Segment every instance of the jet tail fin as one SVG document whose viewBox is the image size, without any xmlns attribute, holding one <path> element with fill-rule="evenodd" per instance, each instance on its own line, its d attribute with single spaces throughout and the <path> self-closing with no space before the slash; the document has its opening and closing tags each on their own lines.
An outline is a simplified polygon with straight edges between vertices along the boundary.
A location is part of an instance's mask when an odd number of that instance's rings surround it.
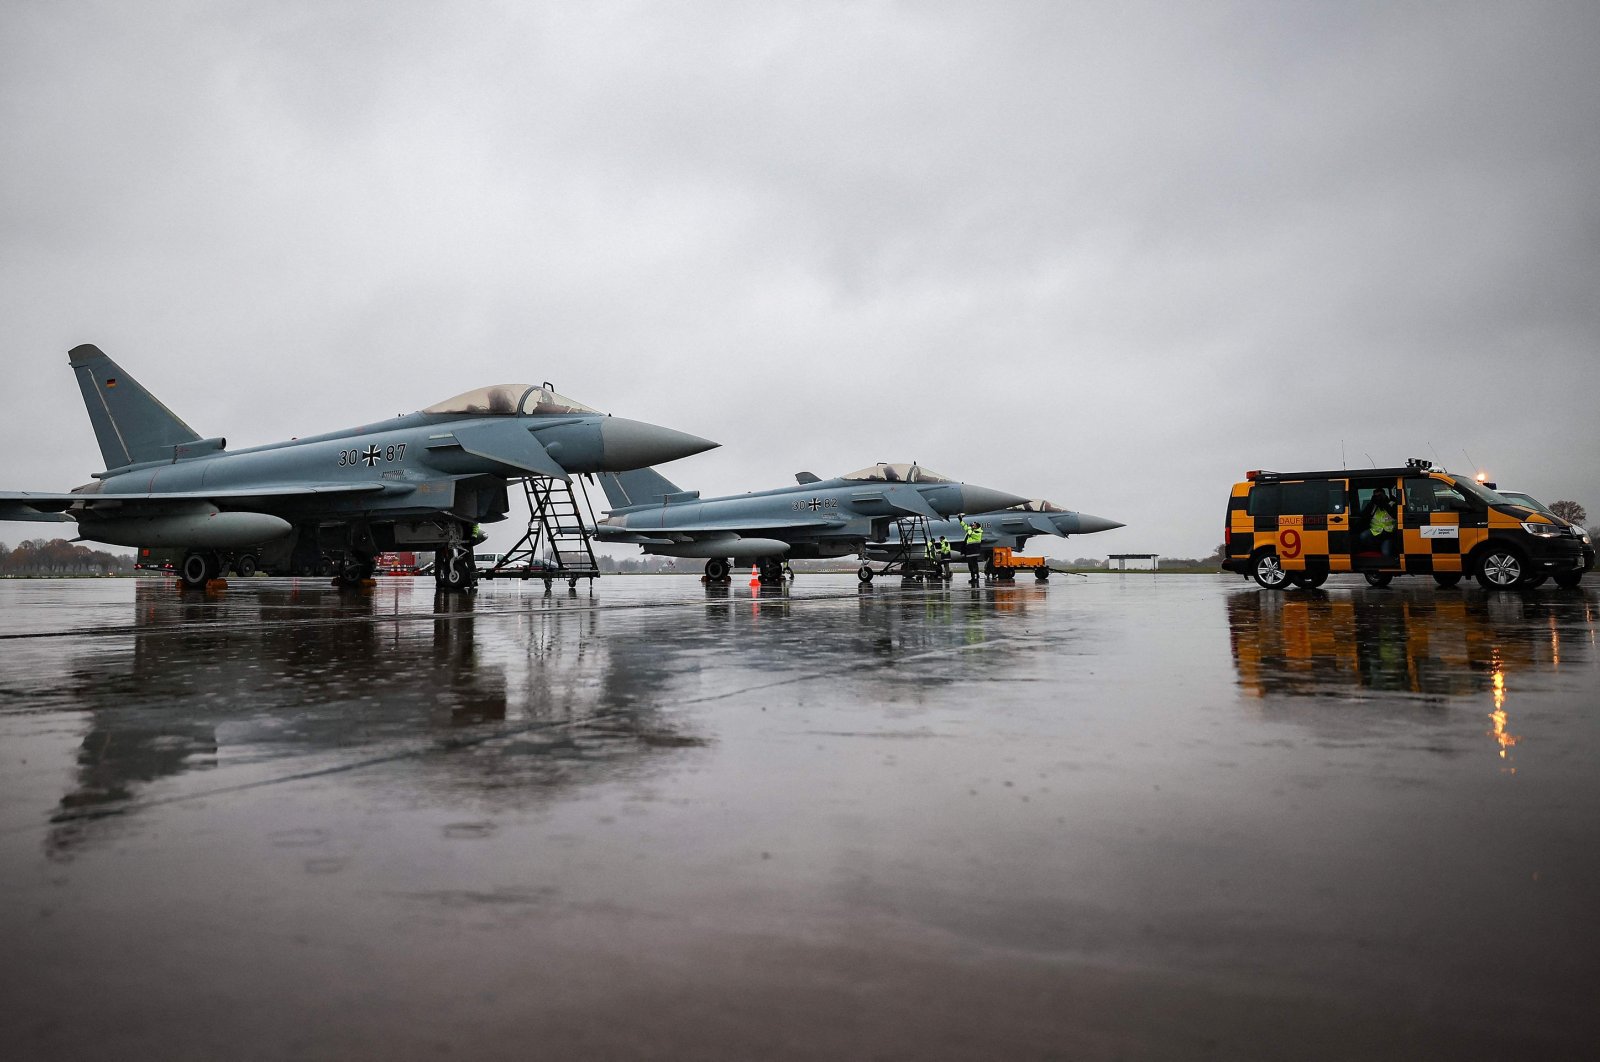
<svg viewBox="0 0 1600 1062">
<path fill-rule="evenodd" d="M 611 506 L 615 509 L 662 503 L 670 496 L 685 494 L 680 488 L 649 467 L 619 473 L 603 473 L 599 476 L 602 487 Z"/>
<path fill-rule="evenodd" d="M 93 344 L 83 344 L 69 351 L 69 362 L 77 377 L 89 417 L 108 470 L 139 462 L 172 457 L 173 446 L 200 440 L 200 436 Z"/>
</svg>

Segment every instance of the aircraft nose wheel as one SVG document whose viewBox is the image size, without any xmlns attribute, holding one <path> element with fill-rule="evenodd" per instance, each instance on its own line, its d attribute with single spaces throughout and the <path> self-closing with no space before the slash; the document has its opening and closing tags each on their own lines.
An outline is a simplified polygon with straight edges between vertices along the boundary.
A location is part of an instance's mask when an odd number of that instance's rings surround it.
<svg viewBox="0 0 1600 1062">
<path fill-rule="evenodd" d="M 870 584 L 874 577 L 874 572 L 868 565 L 862 565 L 859 569 L 857 573 L 858 580 L 864 584 Z"/>
<path fill-rule="evenodd" d="M 477 572 L 474 558 L 469 547 L 458 546 L 436 553 L 435 574 L 437 591 L 445 592 L 465 591 L 475 588 L 477 580 Z"/>
</svg>

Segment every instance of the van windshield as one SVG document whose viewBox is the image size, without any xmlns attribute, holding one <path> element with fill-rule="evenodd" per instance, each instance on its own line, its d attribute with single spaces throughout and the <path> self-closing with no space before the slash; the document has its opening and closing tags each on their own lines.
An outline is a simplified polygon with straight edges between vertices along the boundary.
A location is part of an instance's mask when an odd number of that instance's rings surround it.
<svg viewBox="0 0 1600 1062">
<path fill-rule="evenodd" d="M 1509 505 L 1526 507 L 1523 503 L 1507 498 L 1475 481 L 1470 477 L 1460 477 L 1452 475 L 1450 478 L 1457 488 L 1476 497 L 1489 505 Z"/>
</svg>

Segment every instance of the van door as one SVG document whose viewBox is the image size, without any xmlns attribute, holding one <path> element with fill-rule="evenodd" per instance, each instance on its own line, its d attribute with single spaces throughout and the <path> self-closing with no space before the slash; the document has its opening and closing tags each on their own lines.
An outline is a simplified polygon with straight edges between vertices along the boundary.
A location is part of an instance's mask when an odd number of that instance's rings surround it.
<svg viewBox="0 0 1600 1062">
<path fill-rule="evenodd" d="M 1403 571 L 1403 545 L 1399 525 L 1399 489 L 1396 479 L 1386 477 L 1381 479 L 1351 479 L 1348 545 L 1351 570 L 1364 572 L 1373 571 Z M 1380 509 L 1389 512 L 1395 530 L 1375 533 L 1374 518 Z"/>
<path fill-rule="evenodd" d="M 1404 503 L 1401 512 L 1401 527 L 1404 545 L 1405 571 L 1413 573 L 1462 572 L 1461 537 L 1462 515 L 1473 508 L 1464 494 L 1452 484 L 1429 476 L 1407 477 L 1403 482 Z"/>
<path fill-rule="evenodd" d="M 1349 570 L 1348 547 L 1346 543 L 1348 526 L 1348 488 L 1345 479 L 1319 479 L 1281 482 L 1277 526 L 1277 550 L 1282 567 L 1289 571 L 1307 571 L 1312 573 Z"/>
</svg>

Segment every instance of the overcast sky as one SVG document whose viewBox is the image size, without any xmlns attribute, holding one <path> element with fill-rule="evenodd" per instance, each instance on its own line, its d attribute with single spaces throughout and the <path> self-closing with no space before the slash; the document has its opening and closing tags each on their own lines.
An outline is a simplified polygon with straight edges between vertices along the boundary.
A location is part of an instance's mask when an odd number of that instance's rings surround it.
<svg viewBox="0 0 1600 1062">
<path fill-rule="evenodd" d="M 0 7 L 0 448 L 10 456 L 0 489 L 66 490 L 102 467 L 65 351 L 93 341 L 199 431 L 243 446 L 382 419 L 490 381 L 546 381 L 591 406 L 717 439 L 723 448 L 661 469 L 674 482 L 712 495 L 778 486 L 802 469 L 829 476 L 881 460 L 917 460 L 937 471 L 1126 522 L 1126 529 L 1044 546 L 1059 557 L 1136 551 L 1201 556 L 1219 542 L 1228 488 L 1247 468 L 1325 468 L 1435 456 L 1452 469 L 1484 468 L 1504 486 L 1600 508 L 1600 4 L 1572 4 L 904 3 L 85 3 L 9 0 Z M 52 525 L 0 524 L 4 541 L 58 533 Z"/>
</svg>

